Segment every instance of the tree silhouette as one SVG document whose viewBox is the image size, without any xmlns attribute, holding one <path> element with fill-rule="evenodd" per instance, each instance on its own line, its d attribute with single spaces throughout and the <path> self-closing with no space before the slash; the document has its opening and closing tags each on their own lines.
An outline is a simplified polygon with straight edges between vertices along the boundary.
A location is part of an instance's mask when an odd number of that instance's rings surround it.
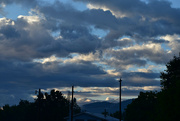
<svg viewBox="0 0 180 121">
<path fill-rule="evenodd" d="M 134 99 L 131 104 L 128 105 L 126 110 L 124 111 L 126 111 L 125 116 L 125 121 L 152 121 L 153 117 L 157 114 L 155 113 L 157 102 L 157 96 L 156 92 L 152 92 L 153 91 L 149 92 L 140 92 L 140 93 L 137 99 Z"/>
<path fill-rule="evenodd" d="M 0 121 L 10 121 L 14 120 L 19 121 L 24 121 L 24 120 L 28 121 L 32 121 L 32 120 L 36 121 L 36 113 L 35 106 L 34 104 L 29 102 L 25 100 L 20 100 L 19 105 L 16 106 L 16 105 L 11 106 L 7 105 L 3 106 L 3 110 L 0 111 Z"/>
<path fill-rule="evenodd" d="M 166 64 L 167 70 L 164 71 L 166 72 L 162 72 L 160 78 L 161 76 L 161 84 L 163 88 L 161 92 L 158 95 L 158 105 L 157 109 L 158 115 L 156 119 L 159 120 L 167 121 L 172 120 L 176 120 L 179 118 L 180 110 L 179 112 L 180 106 L 180 57 L 173 56 L 175 57 Z"/>
<path fill-rule="evenodd" d="M 3 106 L 3 111 L 1 108 L 0 111 L 0 121 L 41 121 L 63 121 L 65 116 L 66 118 L 69 114 L 69 103 L 70 103 L 63 95 L 60 91 L 51 90 L 50 94 L 46 93 L 44 93 L 44 94 L 40 92 L 34 102 L 30 102 L 26 100 L 20 100 L 19 104 L 17 105 L 11 106 L 7 105 Z M 81 109 L 80 108 L 75 101 L 74 106 L 74 111 L 75 113 L 79 113 Z"/>
<path fill-rule="evenodd" d="M 147 93 L 140 92 L 140 93 L 137 99 L 135 99 L 132 103 L 128 105 L 126 110 L 125 121 L 168 121 L 175 120 L 179 119 L 180 109 L 180 62 L 180 57 L 173 56 L 175 57 L 166 64 L 167 70 L 164 71 L 166 72 L 161 72 L 161 77 L 160 75 L 161 80 L 162 90 L 159 92 L 145 92 Z"/>
<path fill-rule="evenodd" d="M 49 120 L 58 121 L 63 121 L 65 116 L 66 118 L 69 114 L 69 103 L 70 103 L 63 95 L 60 91 L 51 90 L 50 94 L 46 93 L 43 96 L 42 92 L 40 97 L 38 94 L 37 98 L 38 97 L 35 102 L 40 109 L 39 109 L 40 111 L 39 116 L 40 114 L 39 118 L 40 116 L 39 120 L 46 121 L 51 121 Z M 74 111 L 75 113 L 79 113 L 80 112 L 80 108 L 75 102 L 74 105 Z"/>
<path fill-rule="evenodd" d="M 167 90 L 169 88 L 176 88 L 176 85 L 177 81 L 180 81 L 180 57 L 173 56 L 175 57 L 166 64 L 167 70 L 164 71 L 166 72 L 161 72 L 161 77 L 160 75 L 161 80 L 161 84 L 164 90 Z"/>
</svg>

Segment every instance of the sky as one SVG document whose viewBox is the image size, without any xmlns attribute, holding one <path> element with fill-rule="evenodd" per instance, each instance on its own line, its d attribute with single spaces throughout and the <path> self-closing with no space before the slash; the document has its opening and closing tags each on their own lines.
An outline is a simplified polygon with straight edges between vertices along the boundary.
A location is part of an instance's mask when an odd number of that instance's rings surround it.
<svg viewBox="0 0 180 121">
<path fill-rule="evenodd" d="M 60 90 L 66 96 L 71 89 L 72 84 L 75 86 L 75 94 L 78 104 L 83 104 L 98 101 L 104 101 L 117 102 L 119 94 L 119 79 L 122 78 L 122 100 L 136 98 L 140 91 L 151 91 L 160 90 L 160 73 L 166 69 L 165 65 L 174 55 L 178 56 L 180 51 L 180 0 L 0 0 L 0 106 L 7 104 L 13 105 L 18 103 L 20 99 L 32 101 L 36 96 L 34 91 L 41 88 L 43 92 L 48 92 L 52 89 Z"/>
</svg>

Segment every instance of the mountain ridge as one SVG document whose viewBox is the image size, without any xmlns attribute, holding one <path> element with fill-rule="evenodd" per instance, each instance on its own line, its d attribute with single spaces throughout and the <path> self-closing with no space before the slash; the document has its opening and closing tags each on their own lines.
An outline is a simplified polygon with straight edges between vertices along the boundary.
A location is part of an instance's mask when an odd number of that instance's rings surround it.
<svg viewBox="0 0 180 121">
<path fill-rule="evenodd" d="M 108 113 L 116 113 L 114 112 L 119 111 L 119 103 L 113 103 L 105 101 L 101 102 L 97 102 L 86 104 L 81 106 L 82 110 L 85 111 L 93 113 L 100 113 L 104 112 L 105 108 Z M 134 99 L 129 99 L 121 102 L 121 106 L 122 112 L 124 112 L 128 104 L 130 104 L 133 100 Z"/>
</svg>

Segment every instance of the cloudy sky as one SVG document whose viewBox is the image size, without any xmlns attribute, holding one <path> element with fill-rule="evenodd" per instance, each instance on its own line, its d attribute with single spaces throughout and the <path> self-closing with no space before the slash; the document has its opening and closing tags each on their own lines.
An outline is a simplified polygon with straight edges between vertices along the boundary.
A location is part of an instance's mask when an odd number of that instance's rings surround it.
<svg viewBox="0 0 180 121">
<path fill-rule="evenodd" d="M 160 90 L 160 81 L 159 77 L 161 72 L 165 69 L 165 64 L 175 55 L 179 55 L 180 49 L 180 0 L 88 0 L 0 0 L 0 106 L 7 104 L 17 104 L 20 99 L 26 99 L 32 101 L 36 91 L 39 87 L 45 91 L 49 91 L 54 88 L 60 90 L 66 95 L 73 84 L 75 87 L 75 95 L 79 103 L 88 102 L 92 102 L 98 100 L 116 101 L 118 97 L 119 78 L 122 77 L 122 99 L 136 98 L 140 91 Z"/>
</svg>

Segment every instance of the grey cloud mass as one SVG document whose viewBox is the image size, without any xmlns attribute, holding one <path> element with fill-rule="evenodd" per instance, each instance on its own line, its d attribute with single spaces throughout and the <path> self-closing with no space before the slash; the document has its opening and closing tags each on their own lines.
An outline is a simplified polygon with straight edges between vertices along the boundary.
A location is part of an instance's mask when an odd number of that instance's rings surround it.
<svg viewBox="0 0 180 121">
<path fill-rule="evenodd" d="M 172 7 L 170 2 L 162 0 L 152 0 L 145 2 L 138 0 L 85 0 L 73 0 L 73 2 L 82 2 L 89 7 L 84 10 L 79 10 L 71 4 L 59 1 L 49 2 L 38 0 L 0 0 L 0 13 L 2 16 L 6 12 L 3 5 L 8 5 L 17 4 L 23 7 L 29 8 L 29 15 L 18 15 L 16 20 L 4 17 L 0 18 L 0 103 L 0 107 L 6 103 L 16 104 L 20 98 L 32 100 L 31 94 L 34 94 L 34 90 L 40 88 L 46 89 L 51 88 L 62 88 L 69 87 L 73 85 L 83 87 L 117 87 L 118 82 L 117 78 L 123 77 L 123 86 L 138 88 L 142 87 L 140 90 L 131 90 L 128 88 L 124 90 L 124 96 L 137 96 L 139 91 L 145 91 L 144 87 L 147 86 L 153 87 L 160 86 L 159 78 L 160 72 L 164 70 L 164 65 L 175 55 L 179 54 L 180 40 L 179 42 L 180 28 L 179 24 L 180 18 L 180 9 Z M 84 97 L 86 95 L 90 97 L 97 97 L 101 94 L 93 94 L 89 92 L 77 92 L 77 95 Z M 117 91 L 113 91 L 109 93 L 117 96 Z M 26 90 L 23 94 L 21 90 Z"/>
</svg>

